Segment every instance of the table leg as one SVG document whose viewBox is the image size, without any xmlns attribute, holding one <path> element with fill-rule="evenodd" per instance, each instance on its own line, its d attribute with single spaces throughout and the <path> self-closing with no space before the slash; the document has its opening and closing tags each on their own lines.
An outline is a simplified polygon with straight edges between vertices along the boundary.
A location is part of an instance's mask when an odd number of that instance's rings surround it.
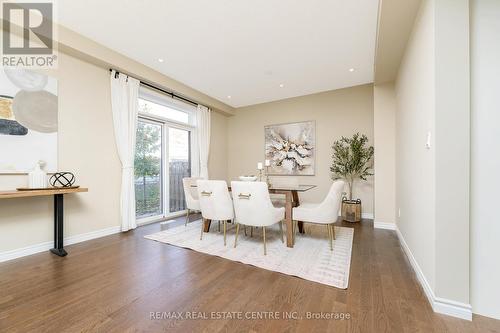
<svg viewBox="0 0 500 333">
<path fill-rule="evenodd" d="M 209 232 L 210 227 L 211 223 L 211 220 L 207 219 L 203 220 L 205 221 L 204 224 L 204 232 Z"/>
<path fill-rule="evenodd" d="M 54 197 L 54 248 L 50 249 L 51 252 L 61 257 L 68 255 L 63 246 L 63 236 L 64 238 L 63 225 L 63 194 L 55 194 Z"/>
<path fill-rule="evenodd" d="M 287 236 L 286 239 L 287 243 L 287 247 L 293 248 L 293 236 L 292 223 L 293 223 L 292 219 L 293 197 L 292 192 L 288 190 L 285 194 L 286 203 L 285 206 L 285 214 L 286 232 Z"/>
<path fill-rule="evenodd" d="M 293 201 L 293 207 L 297 207 L 300 205 L 299 196 L 297 191 L 292 191 Z M 304 228 L 303 223 L 302 221 L 298 221 L 298 229 L 299 233 L 304 233 Z"/>
</svg>

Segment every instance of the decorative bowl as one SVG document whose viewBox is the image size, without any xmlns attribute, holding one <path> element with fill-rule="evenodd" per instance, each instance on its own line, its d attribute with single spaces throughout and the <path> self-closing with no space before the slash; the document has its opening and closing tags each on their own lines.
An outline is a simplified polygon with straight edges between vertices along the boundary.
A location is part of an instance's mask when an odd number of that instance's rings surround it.
<svg viewBox="0 0 500 333">
<path fill-rule="evenodd" d="M 239 176 L 239 180 L 244 181 L 256 181 L 257 179 L 257 177 L 252 175 L 250 176 Z"/>
</svg>

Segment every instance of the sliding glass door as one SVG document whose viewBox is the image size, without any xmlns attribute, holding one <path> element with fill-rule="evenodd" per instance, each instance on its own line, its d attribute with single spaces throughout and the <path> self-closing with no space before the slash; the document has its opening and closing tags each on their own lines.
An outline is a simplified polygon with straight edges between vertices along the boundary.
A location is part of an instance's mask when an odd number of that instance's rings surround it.
<svg viewBox="0 0 500 333">
<path fill-rule="evenodd" d="M 162 132 L 163 132 L 162 125 L 156 122 L 141 119 L 138 123 L 136 144 L 135 165 L 135 185 L 136 207 L 136 218 L 144 218 L 163 214 L 162 177 L 163 143 Z"/>
<path fill-rule="evenodd" d="M 182 179 L 191 176 L 191 160 L 192 144 L 191 135 L 194 128 L 190 123 L 191 115 L 188 111 L 183 111 L 158 103 L 158 99 L 151 100 L 139 98 L 139 118 L 136 142 L 135 170 L 136 217 L 139 224 L 184 213 L 186 209 Z"/>
<path fill-rule="evenodd" d="M 168 140 L 169 144 L 168 148 L 169 160 L 169 212 L 173 213 L 186 210 L 185 199 L 183 188 L 182 179 L 191 176 L 190 141 L 190 132 L 186 130 L 177 128 L 169 127 L 168 129 L 169 135 Z"/>
</svg>

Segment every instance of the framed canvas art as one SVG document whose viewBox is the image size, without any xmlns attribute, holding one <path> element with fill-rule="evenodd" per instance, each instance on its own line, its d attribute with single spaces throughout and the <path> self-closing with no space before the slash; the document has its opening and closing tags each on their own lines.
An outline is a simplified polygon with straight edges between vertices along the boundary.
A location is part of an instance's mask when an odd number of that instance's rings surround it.
<svg viewBox="0 0 500 333">
<path fill-rule="evenodd" d="M 58 113 L 57 80 L 44 74 L 23 69 L 5 68 L 0 71 L 0 173 L 26 173 L 30 171 L 40 162 L 44 166 L 44 170 L 48 172 L 57 172 L 57 147 Z"/>
<path fill-rule="evenodd" d="M 301 175 L 315 175 L 315 121 L 307 121 L 301 122 L 271 125 L 265 126 L 265 149 L 266 159 L 269 159 L 271 163 L 269 173 L 271 175 L 290 175 L 294 176 Z"/>
</svg>

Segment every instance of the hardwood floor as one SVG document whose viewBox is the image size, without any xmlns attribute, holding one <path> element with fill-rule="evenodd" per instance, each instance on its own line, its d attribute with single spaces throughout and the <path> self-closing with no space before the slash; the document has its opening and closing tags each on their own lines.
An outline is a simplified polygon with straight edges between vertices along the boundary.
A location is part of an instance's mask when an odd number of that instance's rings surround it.
<svg viewBox="0 0 500 333">
<path fill-rule="evenodd" d="M 126 332 L 130 331 L 151 332 L 341 332 L 500 332 L 500 321 L 478 316 L 471 322 L 433 313 L 393 231 L 373 229 L 371 221 L 365 221 L 360 224 L 342 224 L 355 229 L 349 289 L 342 290 L 192 251 L 144 239 L 144 235 L 159 231 L 159 224 L 141 227 L 132 232 L 110 236 L 67 247 L 69 257 L 59 258 L 47 252 L 0 264 L 0 332 Z M 275 312 L 301 316 L 302 319 L 275 320 L 271 319 L 249 319 L 244 317 L 271 314 L 266 312 Z M 307 312 L 344 313 L 349 319 L 306 319 Z M 202 319 L 202 315 L 210 316 L 214 315 L 237 318 L 239 312 L 244 319 Z M 184 319 L 160 318 L 173 312 L 182 314 Z M 186 312 L 198 317 L 193 319 L 185 318 Z M 151 318 L 151 312 L 159 312 L 159 318 Z M 183 224 L 183 219 L 179 219 L 178 224 Z"/>
</svg>

